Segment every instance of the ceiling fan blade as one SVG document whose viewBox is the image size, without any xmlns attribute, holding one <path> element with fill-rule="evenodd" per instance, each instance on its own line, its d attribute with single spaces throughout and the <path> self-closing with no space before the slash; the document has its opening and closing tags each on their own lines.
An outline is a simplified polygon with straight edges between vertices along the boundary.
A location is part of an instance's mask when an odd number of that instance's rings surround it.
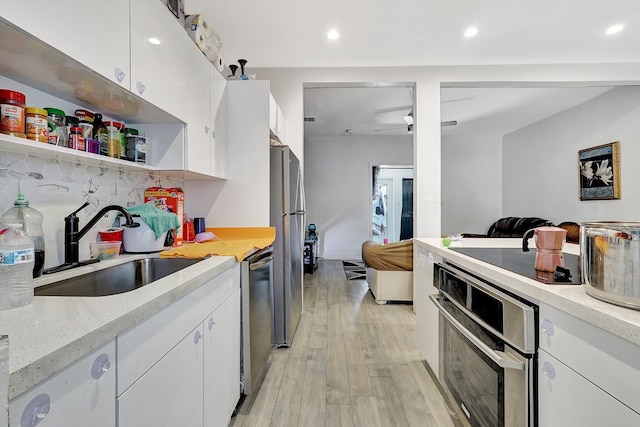
<svg viewBox="0 0 640 427">
<path fill-rule="evenodd" d="M 375 110 L 373 112 L 375 115 L 389 113 L 400 111 L 405 111 L 403 110 L 411 111 L 413 108 L 412 104 L 408 106 L 403 106 L 390 108 Z"/>
<path fill-rule="evenodd" d="M 406 129 L 407 126 L 400 126 L 398 127 L 394 127 L 378 129 L 375 129 L 372 131 L 376 132 L 380 132 L 394 130 L 402 129 Z"/>
</svg>

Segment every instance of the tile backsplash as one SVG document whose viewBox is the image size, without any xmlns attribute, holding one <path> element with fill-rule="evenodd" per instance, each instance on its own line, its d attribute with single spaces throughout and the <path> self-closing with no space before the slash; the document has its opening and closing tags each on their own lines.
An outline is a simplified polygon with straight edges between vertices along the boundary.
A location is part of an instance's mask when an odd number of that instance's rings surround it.
<svg viewBox="0 0 640 427">
<path fill-rule="evenodd" d="M 31 206 L 43 214 L 43 229 L 45 236 L 45 268 L 61 264 L 64 260 L 64 217 L 77 209 L 86 201 L 91 204 L 78 213 L 81 227 L 101 209 L 106 206 L 115 204 L 125 207 L 143 204 L 144 189 L 152 186 L 171 187 L 184 187 L 184 181 L 164 176 L 159 172 L 130 172 L 106 167 L 90 166 L 77 162 L 72 162 L 7 151 L 0 150 L 0 214 L 12 208 L 19 192 L 23 193 Z M 89 258 L 89 243 L 96 240 L 97 230 L 111 226 L 118 212 L 112 212 L 96 225 L 95 232 L 90 231 L 80 242 L 80 259 Z"/>
</svg>

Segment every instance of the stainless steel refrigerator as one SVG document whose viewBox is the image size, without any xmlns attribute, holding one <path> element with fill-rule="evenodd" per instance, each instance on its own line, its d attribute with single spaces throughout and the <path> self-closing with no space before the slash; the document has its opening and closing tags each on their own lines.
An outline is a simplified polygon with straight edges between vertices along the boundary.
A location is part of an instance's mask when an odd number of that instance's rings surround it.
<svg viewBox="0 0 640 427">
<path fill-rule="evenodd" d="M 305 217 L 304 204 L 304 191 L 299 161 L 288 146 L 272 146 L 270 159 L 270 224 L 276 228 L 276 238 L 274 244 L 273 321 L 273 337 L 275 346 L 290 346 L 292 342 L 302 312 L 303 300 L 303 250 Z"/>
</svg>

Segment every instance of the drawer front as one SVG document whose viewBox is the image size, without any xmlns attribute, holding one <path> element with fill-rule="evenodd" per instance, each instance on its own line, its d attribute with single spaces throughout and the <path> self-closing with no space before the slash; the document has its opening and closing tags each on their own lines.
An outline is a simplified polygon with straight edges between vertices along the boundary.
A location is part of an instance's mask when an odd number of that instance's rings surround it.
<svg viewBox="0 0 640 427">
<path fill-rule="evenodd" d="M 635 412 L 543 350 L 539 352 L 538 369 L 539 384 L 538 388 L 539 426 L 552 427 L 598 427 L 605 426 L 630 427 L 640 425 L 640 415 Z"/>
<path fill-rule="evenodd" d="M 414 244 L 414 266 L 424 268 L 428 273 L 433 274 L 433 268 L 434 262 L 442 262 L 442 258 L 437 255 L 432 253 L 426 249 L 418 246 Z"/>
<path fill-rule="evenodd" d="M 540 330 L 540 348 L 544 350 L 637 412 L 640 412 L 640 399 L 638 399 L 637 388 L 640 383 L 640 347 L 632 343 L 549 306 L 542 304 L 540 308 L 539 326 Z"/>
<path fill-rule="evenodd" d="M 115 386 L 116 380 L 115 341 L 112 341 L 70 365 L 43 382 L 12 400 L 9 404 L 10 425 L 18 427 L 38 426 L 43 427 L 51 426 L 84 427 L 89 425 L 97 427 L 113 427 L 115 423 Z"/>
<path fill-rule="evenodd" d="M 200 322 L 239 288 L 239 263 L 232 268 L 228 269 L 201 286 L 133 328 L 117 337 L 118 387 L 117 394 L 119 396 L 191 331 Z"/>
</svg>

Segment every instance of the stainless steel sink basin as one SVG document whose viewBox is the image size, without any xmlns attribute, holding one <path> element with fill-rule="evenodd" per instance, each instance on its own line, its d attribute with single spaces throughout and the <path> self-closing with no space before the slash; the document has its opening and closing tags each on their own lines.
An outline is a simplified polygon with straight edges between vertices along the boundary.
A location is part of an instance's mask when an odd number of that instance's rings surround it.
<svg viewBox="0 0 640 427">
<path fill-rule="evenodd" d="M 128 262 L 79 276 L 35 288 L 35 296 L 70 296 L 91 297 L 113 295 L 128 292 L 146 285 L 201 261 L 203 259 L 163 258 L 147 258 Z"/>
</svg>

